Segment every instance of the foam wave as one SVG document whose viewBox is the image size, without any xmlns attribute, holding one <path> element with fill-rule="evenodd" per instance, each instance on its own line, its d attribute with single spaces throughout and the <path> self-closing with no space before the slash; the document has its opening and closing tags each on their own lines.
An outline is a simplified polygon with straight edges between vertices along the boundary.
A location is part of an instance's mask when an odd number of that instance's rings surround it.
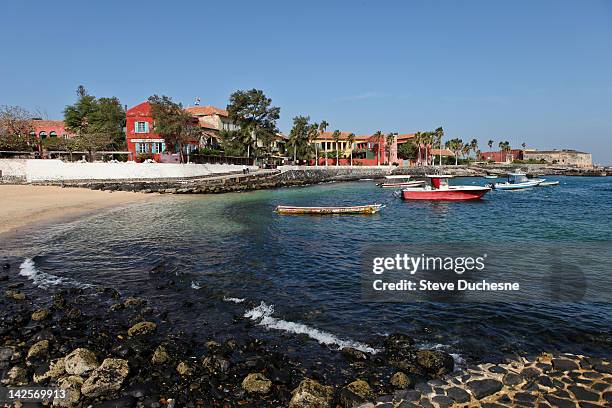
<svg viewBox="0 0 612 408">
<path fill-rule="evenodd" d="M 240 303 L 244 302 L 245 299 L 232 297 L 223 297 L 223 301 L 227 302 Z"/>
<path fill-rule="evenodd" d="M 344 340 L 339 338 L 333 334 L 310 327 L 304 324 L 287 321 L 273 317 L 274 309 L 274 305 L 268 305 L 262 301 L 260 305 L 252 309 L 245 312 L 244 316 L 258 322 L 258 324 L 267 328 L 279 330 L 297 334 L 305 334 L 322 344 L 330 346 L 334 346 L 340 349 L 347 347 L 351 347 L 363 352 L 373 354 L 375 354 L 379 351 L 371 347 L 366 344 L 350 340 Z"/>
<path fill-rule="evenodd" d="M 59 277 L 55 275 L 40 271 L 36 267 L 35 263 L 31 258 L 27 258 L 20 266 L 20 270 L 19 275 L 23 276 L 32 281 L 34 285 L 42 289 L 47 289 L 51 286 L 63 285 L 76 287 L 82 289 L 93 288 L 94 285 L 82 283 L 78 281 L 68 278 Z"/>
<path fill-rule="evenodd" d="M 465 359 L 459 353 L 455 353 L 451 352 L 451 347 L 447 345 L 438 343 L 437 344 L 427 343 L 419 344 L 419 348 L 439 350 L 446 352 L 454 359 L 455 365 L 457 367 L 465 367 L 467 364 Z"/>
</svg>

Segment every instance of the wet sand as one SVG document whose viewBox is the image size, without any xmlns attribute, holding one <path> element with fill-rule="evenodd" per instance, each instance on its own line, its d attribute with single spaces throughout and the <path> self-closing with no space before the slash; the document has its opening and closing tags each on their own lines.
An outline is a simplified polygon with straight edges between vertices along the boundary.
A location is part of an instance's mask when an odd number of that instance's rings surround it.
<svg viewBox="0 0 612 408">
<path fill-rule="evenodd" d="M 8 185 L 0 185 L 0 234 L 11 231 L 40 222 L 46 222 L 68 216 L 73 217 L 96 210 L 143 200 L 150 199 L 155 195 L 127 192 L 112 192 L 75 188 L 63 188 L 55 186 Z"/>
</svg>

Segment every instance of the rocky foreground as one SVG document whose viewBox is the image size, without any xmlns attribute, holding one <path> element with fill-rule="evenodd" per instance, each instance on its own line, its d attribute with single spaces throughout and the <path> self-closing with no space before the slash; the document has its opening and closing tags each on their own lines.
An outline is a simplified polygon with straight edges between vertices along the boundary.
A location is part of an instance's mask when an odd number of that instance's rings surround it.
<svg viewBox="0 0 612 408">
<path fill-rule="evenodd" d="M 579 407 L 612 406 L 612 367 L 607 360 L 570 355 L 541 355 L 532 360 L 522 359 L 500 364 L 486 364 L 457 369 L 451 356 L 439 350 L 418 350 L 410 337 L 402 334 L 389 335 L 379 346 L 380 352 L 372 355 L 348 347 L 340 351 L 346 364 L 341 367 L 326 367 L 322 361 L 319 369 L 308 368 L 284 354 L 282 346 L 265 343 L 250 333 L 235 339 L 196 338 L 167 328 L 164 311 L 150 306 L 146 300 L 132 297 L 123 297 L 113 288 L 100 288 L 91 293 L 78 289 L 61 290 L 47 296 L 51 299 L 36 299 L 25 292 L 23 281 L 11 282 L 9 273 L 0 273 L 0 286 L 2 290 L 0 320 L 0 376 L 3 386 L 40 386 L 57 387 L 70 391 L 68 400 L 43 404 L 76 407 L 229 407 L 233 406 L 310 408 L 321 407 L 469 407 L 474 406 L 497 407 Z M 91 305 L 97 300 L 110 300 L 111 307 L 97 307 Z"/>
</svg>

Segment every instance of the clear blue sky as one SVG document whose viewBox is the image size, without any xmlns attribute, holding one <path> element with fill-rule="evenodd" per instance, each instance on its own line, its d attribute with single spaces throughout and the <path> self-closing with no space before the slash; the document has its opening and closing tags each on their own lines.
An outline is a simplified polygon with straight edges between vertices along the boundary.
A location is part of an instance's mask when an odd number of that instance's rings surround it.
<svg viewBox="0 0 612 408">
<path fill-rule="evenodd" d="M 612 0 L 468 1 L 270 1 L 250 2 L 162 1 L 19 1 L 4 2 L 0 18 L 0 104 L 19 105 L 44 112 L 50 118 L 61 118 L 64 105 L 74 102 L 76 87 L 81 83 L 95 96 L 116 96 L 130 107 L 155 93 L 166 94 L 187 105 L 198 95 L 203 103 L 225 107 L 229 94 L 236 89 L 261 88 L 281 109 L 280 130 L 288 132 L 294 115 L 306 114 L 316 121 L 327 120 L 332 128 L 363 134 L 378 130 L 408 132 L 443 126 L 448 137 L 477 138 L 483 151 L 488 140 L 509 140 L 516 148 L 523 142 L 534 148 L 573 148 L 593 152 L 596 162 L 612 164 Z"/>
</svg>

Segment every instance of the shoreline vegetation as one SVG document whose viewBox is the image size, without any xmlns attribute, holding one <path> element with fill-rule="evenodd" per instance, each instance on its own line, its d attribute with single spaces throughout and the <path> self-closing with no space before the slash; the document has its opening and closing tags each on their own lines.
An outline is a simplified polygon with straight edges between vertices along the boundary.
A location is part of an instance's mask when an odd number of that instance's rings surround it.
<svg viewBox="0 0 612 408">
<path fill-rule="evenodd" d="M 552 355 L 545 352 L 532 358 L 515 357 L 503 362 L 458 366 L 451 355 L 439 349 L 419 349 L 412 338 L 401 333 L 386 335 L 374 344 L 376 352 L 365 352 L 349 347 L 328 352 L 342 354 L 342 367 L 332 367 L 324 363 L 308 366 L 298 357 L 289 355 L 281 340 L 262 340 L 258 334 L 261 330 L 248 314 L 236 313 L 233 324 L 245 325 L 245 331 L 237 337 L 194 336 L 174 330 L 168 312 L 142 298 L 127 296 L 110 287 L 76 287 L 54 291 L 23 291 L 25 277 L 19 271 L 24 265 L 4 263 L 0 278 L 3 308 L 0 314 L 0 371 L 4 374 L 3 385 L 15 387 L 29 385 L 59 387 L 69 392 L 69 399 L 62 405 L 73 407 L 174 407 L 287 406 L 291 408 L 374 407 L 508 407 L 512 406 L 565 407 L 589 407 L 604 406 L 612 402 L 612 365 L 603 358 L 560 354 Z M 150 279 L 158 282 L 160 292 L 181 290 L 175 276 L 161 265 L 149 270 Z M 211 297 L 208 301 L 211 313 L 220 307 L 231 311 L 232 304 Z"/>
</svg>

